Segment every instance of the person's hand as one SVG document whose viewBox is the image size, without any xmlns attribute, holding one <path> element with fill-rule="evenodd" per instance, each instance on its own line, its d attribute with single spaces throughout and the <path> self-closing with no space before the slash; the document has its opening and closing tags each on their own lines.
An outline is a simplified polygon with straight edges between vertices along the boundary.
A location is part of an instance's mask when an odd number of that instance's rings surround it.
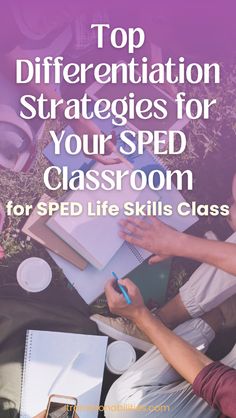
<svg viewBox="0 0 236 418">
<path fill-rule="evenodd" d="M 181 246 L 184 244 L 182 238 L 186 235 L 173 229 L 154 217 L 148 218 L 148 220 L 143 220 L 139 218 L 130 217 L 130 218 L 119 221 L 121 227 L 120 236 L 121 238 L 130 243 L 138 246 L 154 254 L 156 254 L 149 259 L 149 264 L 154 264 L 171 256 L 175 256 L 181 255 Z"/>
<path fill-rule="evenodd" d="M 138 288 L 130 279 L 126 278 L 127 279 L 120 279 L 119 283 L 126 288 L 127 291 L 132 302 L 129 306 L 124 298 L 124 296 L 118 292 L 115 288 L 115 283 L 116 283 L 115 279 L 110 279 L 107 283 L 105 288 L 105 292 L 109 308 L 111 313 L 127 318 L 135 322 L 135 318 L 140 315 L 141 311 L 145 308 L 144 302 L 141 294 Z"/>
<path fill-rule="evenodd" d="M 100 135 L 101 133 L 100 129 L 96 126 L 94 122 L 90 120 L 86 120 L 82 118 L 78 121 L 73 121 L 73 128 L 75 132 L 79 135 L 87 134 L 89 139 L 89 150 L 91 151 L 93 148 L 93 135 L 95 134 Z M 116 143 L 114 132 L 111 132 L 111 136 L 112 136 L 111 140 L 106 143 L 105 148 L 106 155 L 89 155 L 89 158 L 96 160 L 96 161 L 101 163 L 104 165 L 112 165 L 117 164 L 121 162 L 121 159 L 118 157 L 109 157 L 109 155 L 113 153 L 116 149 L 115 143 Z"/>
<path fill-rule="evenodd" d="M 34 417 L 32 418 L 46 418 L 46 411 L 47 410 L 43 411 Z M 78 416 L 79 415 L 75 414 L 74 418 L 78 418 Z"/>
</svg>

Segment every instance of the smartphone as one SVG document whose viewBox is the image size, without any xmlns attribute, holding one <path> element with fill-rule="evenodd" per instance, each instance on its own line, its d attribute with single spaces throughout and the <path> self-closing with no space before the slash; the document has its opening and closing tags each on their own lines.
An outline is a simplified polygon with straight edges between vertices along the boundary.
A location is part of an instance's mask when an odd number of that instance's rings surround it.
<svg viewBox="0 0 236 418">
<path fill-rule="evenodd" d="M 77 399 L 73 397 L 70 397 L 58 395 L 51 395 L 49 398 L 47 409 L 46 418 L 74 418 L 76 413 Z"/>
</svg>

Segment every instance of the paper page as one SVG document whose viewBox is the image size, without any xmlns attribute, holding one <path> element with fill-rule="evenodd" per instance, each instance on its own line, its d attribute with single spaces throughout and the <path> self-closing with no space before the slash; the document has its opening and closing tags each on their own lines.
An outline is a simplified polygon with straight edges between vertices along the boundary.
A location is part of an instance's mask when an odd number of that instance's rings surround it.
<svg viewBox="0 0 236 418">
<path fill-rule="evenodd" d="M 115 271 L 118 276 L 122 277 L 135 268 L 139 263 L 135 255 L 131 251 L 127 245 L 123 244 L 122 246 L 108 264 L 103 270 L 98 270 L 90 264 L 83 272 L 59 256 L 49 251 L 48 252 L 57 265 L 62 269 L 67 279 L 75 288 L 88 305 L 96 300 L 104 291 L 104 287 L 108 279 L 112 277 L 112 271 Z"/>
<path fill-rule="evenodd" d="M 136 191 L 131 188 L 129 180 L 129 175 L 123 178 L 122 190 L 99 190 L 91 191 L 85 190 L 72 192 L 67 196 L 65 200 L 71 202 L 80 202 L 83 206 L 83 213 L 79 216 L 70 216 L 64 217 L 59 214 L 54 215 L 48 222 L 47 225 L 92 264 L 96 267 L 100 269 L 104 268 L 122 245 L 123 241 L 118 234 L 119 229 L 118 222 L 123 216 L 123 207 L 125 202 L 132 202 L 136 201 L 139 195 L 139 191 Z M 105 214 L 100 216 L 96 215 L 98 202 L 107 202 L 110 204 L 114 204 L 120 209 L 120 213 L 115 216 Z M 130 167 L 123 163 L 115 166 L 106 166 L 106 169 L 114 171 L 121 170 L 122 174 L 126 171 L 131 172 Z M 96 164 L 94 169 L 101 173 L 104 169 L 103 164 Z M 90 216 L 87 214 L 90 209 Z"/>
<path fill-rule="evenodd" d="M 107 337 L 39 331 L 30 331 L 28 349 L 31 350 L 31 361 L 26 364 L 25 381 L 23 391 L 23 400 L 20 418 L 32 418 L 47 407 L 49 395 L 49 391 L 61 371 L 70 363 L 72 358 L 79 352 L 80 354 L 70 370 L 58 382 L 54 388 L 54 394 L 76 397 L 80 405 L 99 405 L 104 369 L 107 341 Z M 94 411 L 79 411 L 80 418 L 96 418 L 98 414 L 96 410 Z"/>
</svg>

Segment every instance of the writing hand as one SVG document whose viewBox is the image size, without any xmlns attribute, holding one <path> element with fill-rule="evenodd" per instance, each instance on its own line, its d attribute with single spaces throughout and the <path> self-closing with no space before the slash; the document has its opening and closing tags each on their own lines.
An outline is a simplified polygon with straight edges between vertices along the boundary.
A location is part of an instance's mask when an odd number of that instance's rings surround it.
<svg viewBox="0 0 236 418">
<path fill-rule="evenodd" d="M 138 288 L 130 279 L 126 278 L 127 279 L 120 279 L 119 283 L 126 288 L 129 295 L 132 301 L 132 304 L 128 305 L 124 298 L 124 296 L 118 292 L 115 288 L 115 278 L 108 281 L 105 288 L 105 292 L 109 308 L 112 313 L 125 317 L 133 321 L 137 315 L 139 315 L 140 311 L 145 307 L 142 296 Z"/>
</svg>

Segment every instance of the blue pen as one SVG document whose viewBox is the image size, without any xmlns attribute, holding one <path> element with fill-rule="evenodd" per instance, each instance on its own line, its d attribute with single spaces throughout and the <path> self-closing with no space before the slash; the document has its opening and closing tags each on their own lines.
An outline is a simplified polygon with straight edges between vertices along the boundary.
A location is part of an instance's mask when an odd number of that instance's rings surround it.
<svg viewBox="0 0 236 418">
<path fill-rule="evenodd" d="M 126 301 L 128 305 L 132 304 L 132 302 L 127 292 L 124 287 L 124 286 L 121 285 L 118 281 L 119 279 L 115 272 L 112 272 L 112 274 L 116 281 Z"/>
</svg>

